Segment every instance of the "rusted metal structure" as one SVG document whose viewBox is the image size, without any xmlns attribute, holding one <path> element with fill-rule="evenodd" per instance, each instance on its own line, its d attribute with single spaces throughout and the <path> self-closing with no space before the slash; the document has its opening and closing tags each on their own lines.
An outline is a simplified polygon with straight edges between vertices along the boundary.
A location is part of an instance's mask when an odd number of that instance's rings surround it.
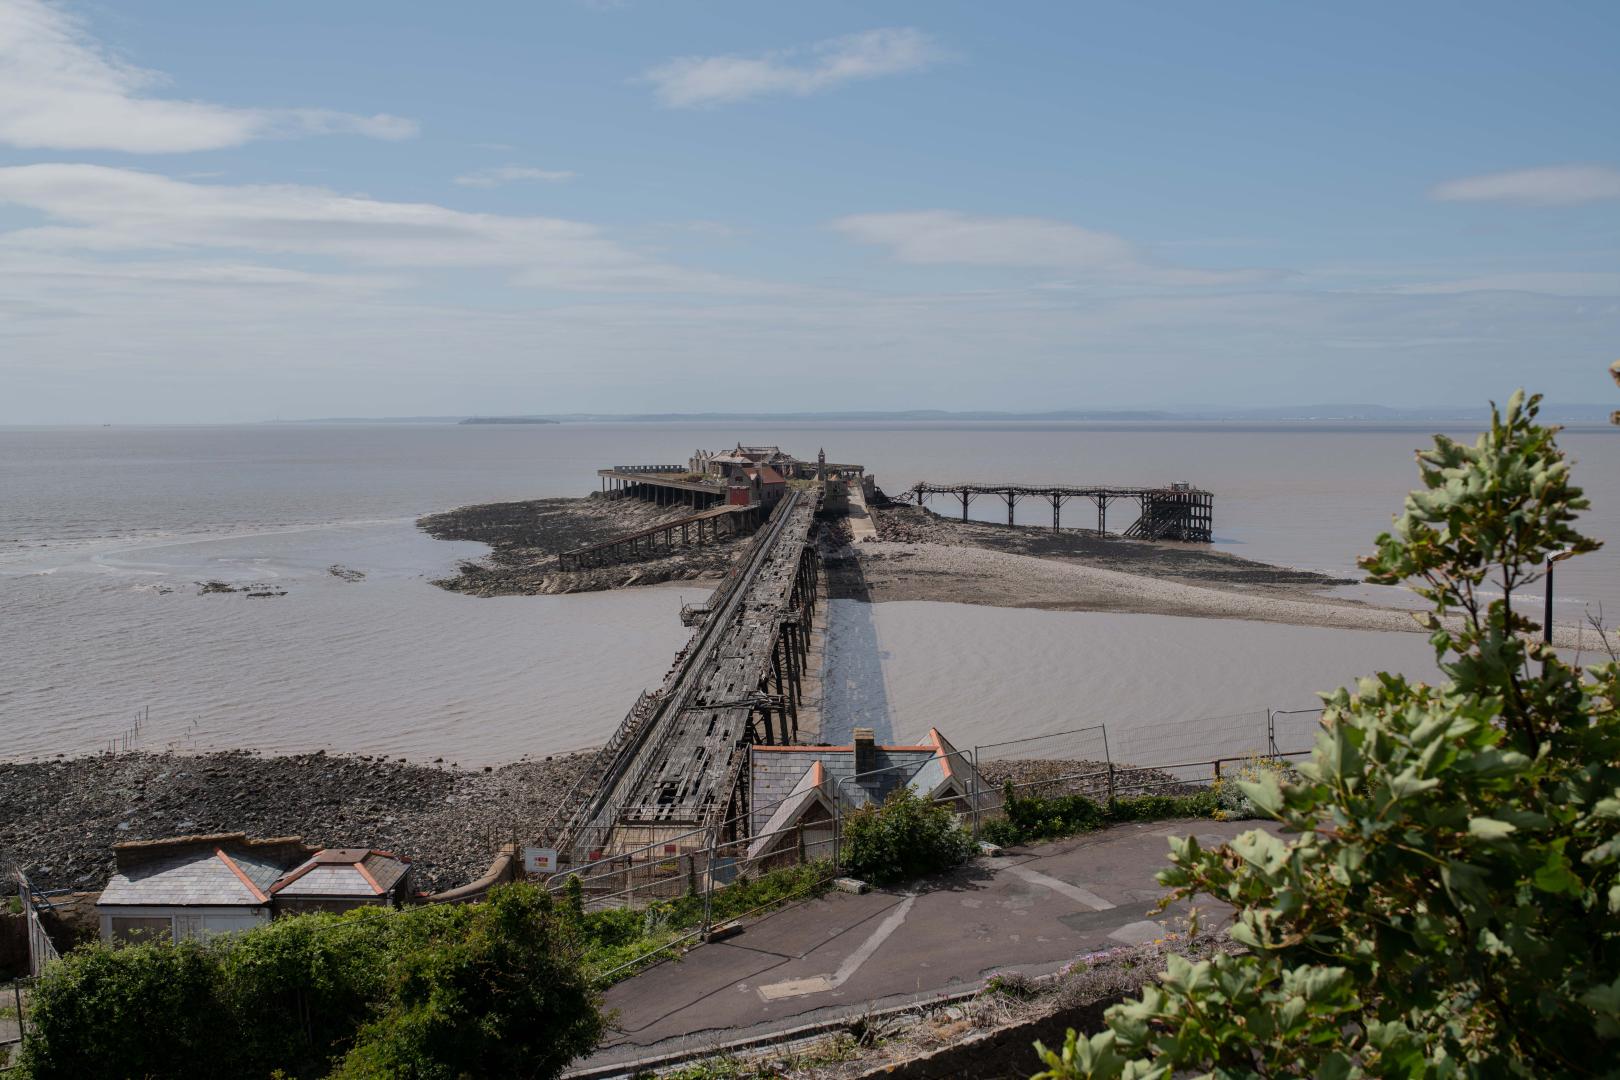
<svg viewBox="0 0 1620 1080">
<path fill-rule="evenodd" d="M 795 740 L 803 674 L 819 582 L 819 558 L 809 541 L 817 504 L 815 493 L 792 490 L 777 506 L 740 560 L 705 605 L 693 609 L 696 630 L 661 689 L 640 699 L 607 745 L 596 755 L 574 793 L 565 801 L 549 837 L 565 865 L 573 865 L 738 818 L 747 800 L 742 781 L 748 745 L 789 743 Z"/>
<path fill-rule="evenodd" d="M 575 571 L 668 555 L 680 548 L 717 543 L 721 540 L 745 534 L 756 528 L 764 512 L 757 506 L 719 506 L 699 513 L 559 553 L 559 569 Z"/>
<path fill-rule="evenodd" d="M 1107 533 L 1107 506 L 1120 500 L 1134 500 L 1139 506 L 1138 516 L 1123 536 L 1145 539 L 1167 539 L 1207 543 L 1212 541 L 1213 493 L 1184 483 L 1155 487 L 1036 485 L 1000 483 L 962 483 L 946 484 L 920 482 L 905 495 L 921 507 L 933 496 L 950 496 L 960 501 L 962 521 L 967 521 L 970 504 L 981 495 L 999 498 L 1006 504 L 1008 525 L 1016 524 L 1015 507 L 1022 498 L 1045 499 L 1052 507 L 1052 530 L 1060 530 L 1062 505 L 1073 499 L 1090 499 L 1097 508 L 1097 531 Z"/>
</svg>

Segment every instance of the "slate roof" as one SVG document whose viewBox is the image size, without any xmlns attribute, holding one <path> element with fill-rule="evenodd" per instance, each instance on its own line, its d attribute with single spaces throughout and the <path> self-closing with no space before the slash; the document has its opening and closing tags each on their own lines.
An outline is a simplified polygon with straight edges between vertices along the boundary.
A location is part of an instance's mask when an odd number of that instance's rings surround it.
<svg viewBox="0 0 1620 1080">
<path fill-rule="evenodd" d="M 217 847 L 186 850 L 116 872 L 98 899 L 98 906 L 262 906 L 268 903 L 269 886 L 284 872 L 282 866 L 259 855 Z"/>
<path fill-rule="evenodd" d="M 410 868 L 407 861 L 390 853 L 367 848 L 324 849 L 280 877 L 268 889 L 276 896 L 305 898 L 318 897 L 373 897 L 388 894 Z"/>
<path fill-rule="evenodd" d="M 854 746 L 753 746 L 750 756 L 751 836 L 783 827 L 809 804 L 801 796 L 811 770 L 818 764 L 824 772 L 819 787 L 829 800 L 836 796 L 846 810 L 884 800 L 895 789 L 905 784 L 923 797 L 935 797 L 951 786 L 964 793 L 971 789 L 971 765 L 936 729 L 930 729 L 927 745 L 874 747 L 875 769 L 884 770 L 855 779 Z M 792 801 L 795 811 L 785 821 L 773 823 L 784 803 Z"/>
</svg>

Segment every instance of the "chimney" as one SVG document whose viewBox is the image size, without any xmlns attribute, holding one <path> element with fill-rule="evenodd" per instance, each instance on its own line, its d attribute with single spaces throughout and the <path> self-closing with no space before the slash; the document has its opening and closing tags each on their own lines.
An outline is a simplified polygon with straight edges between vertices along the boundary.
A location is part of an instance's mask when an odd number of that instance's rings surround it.
<svg viewBox="0 0 1620 1080">
<path fill-rule="evenodd" d="M 857 775 L 872 772 L 878 768 L 876 749 L 873 728 L 853 728 L 854 771 Z"/>
</svg>

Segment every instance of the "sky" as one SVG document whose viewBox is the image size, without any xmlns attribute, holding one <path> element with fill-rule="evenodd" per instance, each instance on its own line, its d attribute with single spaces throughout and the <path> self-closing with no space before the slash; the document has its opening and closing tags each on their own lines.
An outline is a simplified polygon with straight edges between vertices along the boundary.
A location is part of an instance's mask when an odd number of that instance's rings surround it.
<svg viewBox="0 0 1620 1080">
<path fill-rule="evenodd" d="M 1016 3 L 763 3 L 756 0 L 537 0 L 481 3 L 147 0 L 137 4 L 0 0 L 0 424 L 230 422 L 293 417 L 595 412 L 1175 408 L 1344 402 L 1469 405 L 1525 384 L 1560 402 L 1603 401 L 1620 344 L 1620 5 L 1612 3 Z"/>
</svg>

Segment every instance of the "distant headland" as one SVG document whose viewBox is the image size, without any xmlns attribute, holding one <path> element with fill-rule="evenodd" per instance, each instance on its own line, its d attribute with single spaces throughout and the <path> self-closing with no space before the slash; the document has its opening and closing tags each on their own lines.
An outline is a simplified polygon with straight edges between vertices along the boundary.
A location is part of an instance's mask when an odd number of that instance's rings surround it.
<svg viewBox="0 0 1620 1080">
<path fill-rule="evenodd" d="M 539 417 L 518 416 L 514 417 L 489 417 L 475 416 L 462 419 L 458 423 L 462 425 L 496 425 L 519 424 L 558 424 L 557 420 Z"/>
</svg>

